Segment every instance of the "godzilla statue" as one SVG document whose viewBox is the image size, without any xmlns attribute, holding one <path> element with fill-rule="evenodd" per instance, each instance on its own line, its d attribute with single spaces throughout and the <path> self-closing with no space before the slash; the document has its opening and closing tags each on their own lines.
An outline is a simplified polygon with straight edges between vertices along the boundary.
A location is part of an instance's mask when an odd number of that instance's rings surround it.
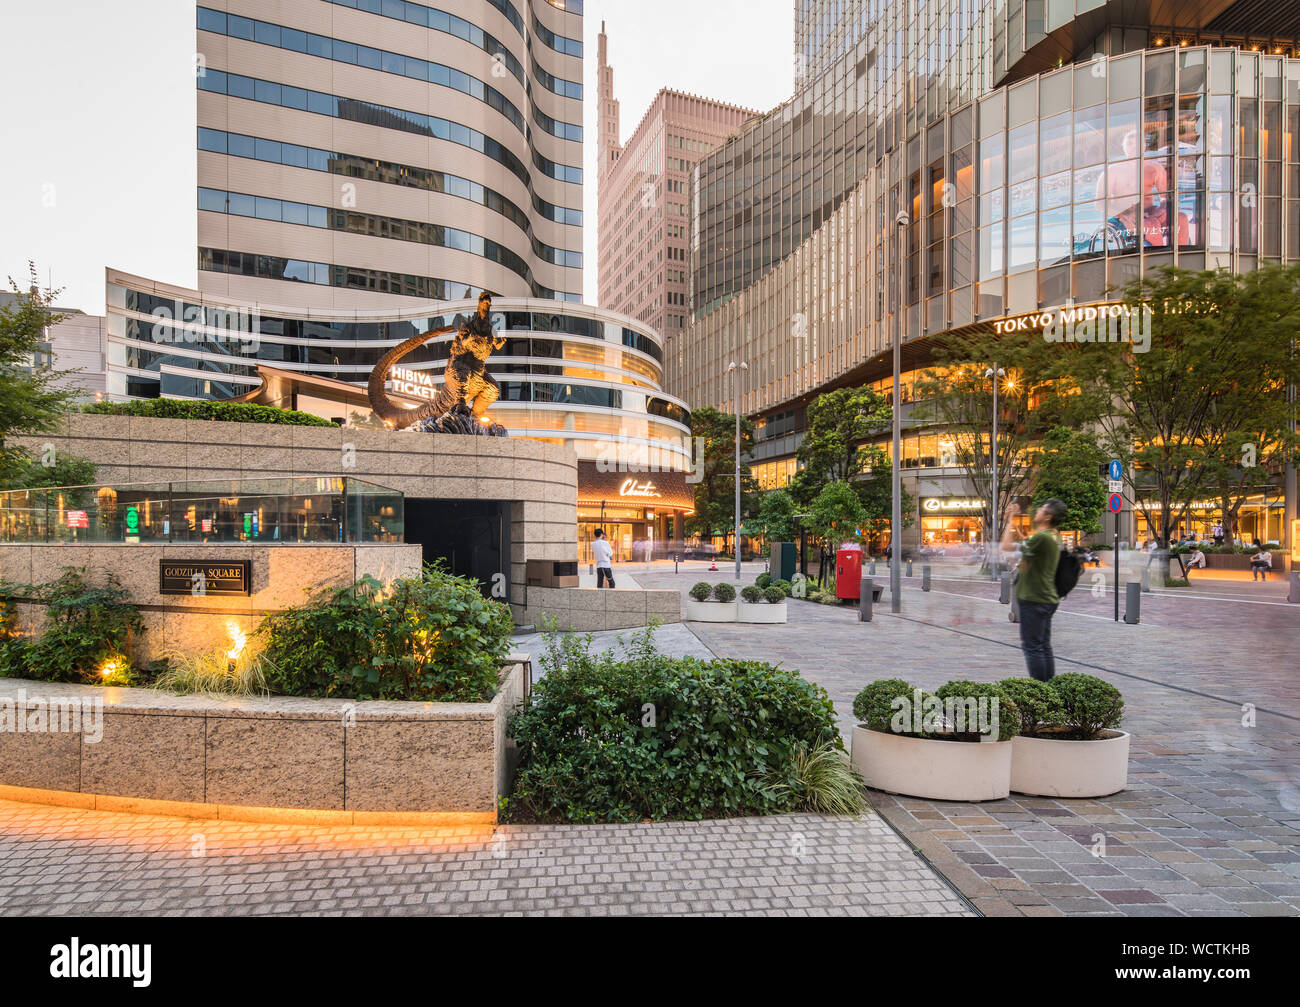
<svg viewBox="0 0 1300 1007">
<path fill-rule="evenodd" d="M 486 362 L 492 352 L 504 345 L 505 337 L 497 337 L 490 324 L 491 294 L 485 291 L 479 295 L 476 313 L 460 325 L 452 342 L 442 385 L 429 403 L 411 410 L 393 401 L 385 390 L 384 385 L 391 368 L 408 354 L 431 338 L 453 330 L 455 325 L 433 329 L 410 338 L 389 350 L 376 365 L 368 379 L 368 396 L 374 413 L 391 427 L 426 432 L 497 436 L 508 436 L 508 431 L 487 416 L 487 410 L 500 396 L 500 385 L 486 370 Z"/>
</svg>

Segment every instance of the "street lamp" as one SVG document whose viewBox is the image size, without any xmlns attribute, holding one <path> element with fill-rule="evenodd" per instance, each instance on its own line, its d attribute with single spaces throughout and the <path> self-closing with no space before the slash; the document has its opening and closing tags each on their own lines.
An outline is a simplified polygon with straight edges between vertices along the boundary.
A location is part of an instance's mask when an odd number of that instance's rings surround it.
<svg viewBox="0 0 1300 1007">
<path fill-rule="evenodd" d="M 744 362 L 738 363 L 733 361 L 728 364 L 727 371 L 735 373 L 735 501 L 734 524 L 735 576 L 738 582 L 741 578 L 740 532 L 741 514 L 740 447 L 740 371 L 748 371 L 748 364 Z"/>
<path fill-rule="evenodd" d="M 903 279 L 905 272 L 901 258 L 902 236 L 910 223 L 910 216 L 904 208 L 895 217 L 895 268 L 899 278 L 896 312 L 896 327 L 893 349 L 892 445 L 893 457 L 892 473 L 891 548 L 890 578 L 891 612 L 896 614 L 901 611 L 901 380 L 901 348 L 905 291 Z"/>
<path fill-rule="evenodd" d="M 993 378 L 993 407 L 991 457 L 992 473 L 991 492 L 991 538 L 987 540 L 993 543 L 990 553 L 992 572 L 992 579 L 996 580 L 999 575 L 999 563 L 998 544 L 1000 540 L 998 514 L 998 460 L 997 447 L 998 425 L 998 379 L 1005 376 L 1005 371 L 994 362 L 992 367 L 985 369 L 985 379 Z"/>
</svg>

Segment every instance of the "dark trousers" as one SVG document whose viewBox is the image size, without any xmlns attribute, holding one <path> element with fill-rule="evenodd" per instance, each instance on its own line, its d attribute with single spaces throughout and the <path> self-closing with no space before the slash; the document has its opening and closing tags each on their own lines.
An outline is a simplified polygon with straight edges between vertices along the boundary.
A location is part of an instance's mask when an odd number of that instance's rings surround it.
<svg viewBox="0 0 1300 1007">
<path fill-rule="evenodd" d="M 597 587 L 600 588 L 604 586 L 607 579 L 608 585 L 611 589 L 615 587 L 614 579 L 611 568 L 603 567 L 596 567 L 598 582 Z"/>
<path fill-rule="evenodd" d="M 1055 604 L 1019 601 L 1019 623 L 1022 646 L 1029 674 L 1034 679 L 1046 682 L 1055 675 L 1054 657 L 1051 645 L 1051 620 L 1058 606 Z"/>
</svg>

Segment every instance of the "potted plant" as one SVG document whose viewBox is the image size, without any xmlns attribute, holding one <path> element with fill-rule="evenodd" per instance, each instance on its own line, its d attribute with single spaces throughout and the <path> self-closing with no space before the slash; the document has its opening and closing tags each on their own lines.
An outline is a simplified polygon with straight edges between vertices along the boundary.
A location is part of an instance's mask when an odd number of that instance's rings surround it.
<svg viewBox="0 0 1300 1007">
<path fill-rule="evenodd" d="M 787 610 L 785 602 L 786 593 L 776 586 L 765 586 L 757 583 L 742 588 L 740 594 L 742 601 L 737 607 L 737 618 L 741 623 L 778 624 L 787 622 Z"/>
<path fill-rule="evenodd" d="M 715 584 L 702 581 L 694 585 L 688 593 L 690 597 L 684 604 L 686 621 L 707 622 L 735 622 L 737 617 L 736 589 L 726 581 Z"/>
<path fill-rule="evenodd" d="M 852 763 L 870 787 L 893 793 L 939 800 L 970 801 L 996 800 L 1008 796 L 1010 790 L 1012 739 L 1020 729 L 1021 712 L 996 684 L 951 681 L 931 694 L 897 678 L 871 682 L 855 698 L 853 710 L 860 723 L 853 729 Z"/>
<path fill-rule="evenodd" d="M 1064 673 L 1046 683 L 1024 678 L 1007 679 L 998 684 L 1021 711 L 1021 732 L 1013 741 L 1011 790 L 1028 795 L 1065 798 L 1102 797 L 1126 789 L 1130 735 L 1118 730 L 1124 705 L 1120 691 L 1101 679 L 1083 673 Z"/>
</svg>

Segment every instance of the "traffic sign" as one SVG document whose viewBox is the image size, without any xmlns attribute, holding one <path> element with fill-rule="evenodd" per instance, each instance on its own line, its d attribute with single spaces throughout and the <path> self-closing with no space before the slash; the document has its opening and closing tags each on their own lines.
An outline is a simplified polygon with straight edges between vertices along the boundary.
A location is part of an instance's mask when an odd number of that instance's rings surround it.
<svg viewBox="0 0 1300 1007">
<path fill-rule="evenodd" d="M 1108 491 L 1111 493 L 1122 493 L 1123 489 L 1123 481 L 1119 479 L 1111 479 L 1108 483 Z"/>
<path fill-rule="evenodd" d="M 1116 493 L 1112 493 L 1109 498 L 1109 508 L 1112 513 L 1118 513 L 1121 511 L 1123 502 L 1120 494 Z"/>
<path fill-rule="evenodd" d="M 1109 478 L 1112 480 L 1121 480 L 1123 476 L 1123 468 L 1120 459 L 1112 459 L 1109 463 Z"/>
</svg>

